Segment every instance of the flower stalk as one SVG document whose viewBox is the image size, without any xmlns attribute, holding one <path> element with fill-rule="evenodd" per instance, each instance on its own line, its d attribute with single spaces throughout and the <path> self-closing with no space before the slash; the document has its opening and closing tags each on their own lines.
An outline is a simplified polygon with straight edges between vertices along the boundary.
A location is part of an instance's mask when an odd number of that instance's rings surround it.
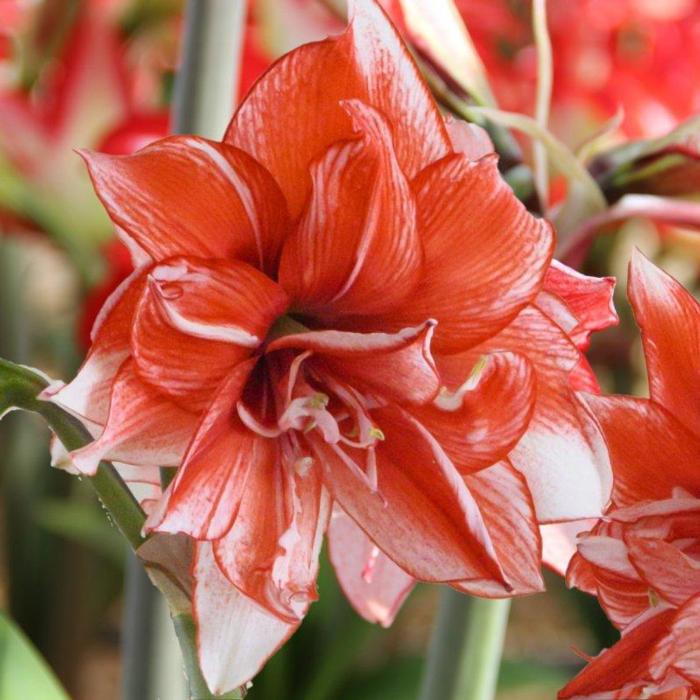
<svg viewBox="0 0 700 700">
<path fill-rule="evenodd" d="M 450 588 L 442 590 L 435 629 L 430 644 L 425 672 L 419 700 L 494 700 L 510 603 L 510 599 L 494 600 L 468 597 Z"/>
<path fill-rule="evenodd" d="M 14 407 L 38 413 L 45 419 L 50 427 L 68 451 L 76 450 L 92 441 L 90 434 L 76 419 L 54 404 L 37 398 L 38 394 L 48 386 L 48 382 L 38 374 L 26 368 L 0 358 L 0 373 L 2 377 L 2 399 L 0 408 L 4 410 Z M 119 528 L 134 549 L 138 548 L 144 541 L 141 531 L 146 517 L 138 503 L 111 463 L 103 461 L 99 465 L 96 475 L 90 478 L 90 482 L 113 521 Z"/>
</svg>

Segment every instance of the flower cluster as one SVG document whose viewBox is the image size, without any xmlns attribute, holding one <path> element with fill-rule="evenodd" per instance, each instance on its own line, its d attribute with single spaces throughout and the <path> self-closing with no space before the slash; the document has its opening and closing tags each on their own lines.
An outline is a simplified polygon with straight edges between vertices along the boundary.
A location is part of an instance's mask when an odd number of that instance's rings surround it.
<svg viewBox="0 0 700 700">
<path fill-rule="evenodd" d="M 51 399 L 91 426 L 97 440 L 70 455 L 71 469 L 93 475 L 101 458 L 115 461 L 128 481 L 149 483 L 147 531 L 186 534 L 195 540 L 193 607 L 198 624 L 201 667 L 213 690 L 222 691 L 244 683 L 296 628 L 316 595 L 317 556 L 325 534 L 341 584 L 360 615 L 388 625 L 415 580 L 447 583 L 461 590 L 495 598 L 542 590 L 540 524 L 599 515 L 608 500 L 611 482 L 607 452 L 595 423 L 574 392 L 598 387 L 582 353 L 591 332 L 617 322 L 611 307 L 612 280 L 587 278 L 551 260 L 555 236 L 549 223 L 530 215 L 501 178 L 488 136 L 476 127 L 443 118 L 402 41 L 374 1 L 356 2 L 349 28 L 339 37 L 300 47 L 274 64 L 243 101 L 221 143 L 190 136 L 167 137 L 128 157 L 83 152 L 98 196 L 133 254 L 136 269 L 107 302 L 93 328 L 93 346 L 75 381 L 51 393 Z M 162 495 L 156 487 L 158 467 L 177 467 L 176 476 Z"/>
</svg>

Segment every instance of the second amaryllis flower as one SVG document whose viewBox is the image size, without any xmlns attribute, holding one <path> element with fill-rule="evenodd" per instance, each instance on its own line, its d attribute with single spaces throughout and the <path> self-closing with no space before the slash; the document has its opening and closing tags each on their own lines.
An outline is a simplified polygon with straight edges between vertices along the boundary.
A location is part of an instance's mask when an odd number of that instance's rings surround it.
<svg viewBox="0 0 700 700">
<path fill-rule="evenodd" d="M 351 25 L 341 37 L 301 47 L 277 62 L 255 86 L 238 111 L 222 144 L 194 137 L 170 137 L 126 158 L 84 153 L 99 197 L 133 252 L 137 270 L 108 301 L 93 330 L 94 345 L 77 378 L 52 398 L 93 426 L 99 439 L 70 455 L 77 470 L 92 474 L 103 457 L 151 470 L 154 465 L 179 467 L 174 480 L 149 515 L 148 530 L 186 533 L 197 540 L 194 598 L 202 670 L 214 691 L 243 684 L 296 628 L 314 598 L 319 549 L 334 507 L 333 561 L 346 582 L 360 561 L 362 581 L 381 582 L 371 601 L 357 588 L 348 593 L 360 612 L 385 623 L 413 578 L 446 583 L 481 595 L 503 596 L 541 589 L 539 522 L 596 515 L 607 498 L 607 464 L 592 423 L 579 411 L 571 387 L 577 373 L 590 379 L 577 347 L 600 320 L 573 313 L 566 302 L 598 292 L 598 287 L 560 267 L 553 271 L 552 292 L 543 292 L 554 240 L 550 225 L 529 215 L 499 176 L 494 155 L 481 156 L 467 125 L 445 124 L 405 47 L 375 2 L 356 2 Z"/>
</svg>

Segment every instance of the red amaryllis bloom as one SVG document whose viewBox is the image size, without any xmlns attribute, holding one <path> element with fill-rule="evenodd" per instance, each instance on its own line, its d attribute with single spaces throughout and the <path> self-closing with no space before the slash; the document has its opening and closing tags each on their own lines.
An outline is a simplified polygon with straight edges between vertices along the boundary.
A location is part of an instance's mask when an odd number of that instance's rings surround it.
<svg viewBox="0 0 700 700">
<path fill-rule="evenodd" d="M 580 127 L 582 118 L 604 121 L 622 105 L 625 114 L 624 129 L 630 136 L 659 136 L 698 110 L 699 98 L 700 54 L 696 48 L 700 5 L 696 0 L 679 0 L 663 3 L 646 0 L 619 0 L 612 2 L 597 0 L 552 0 L 548 5 L 548 21 L 554 56 L 553 121 L 571 138 L 572 123 Z M 537 66 L 531 18 L 531 2 L 525 0 L 454 0 L 484 63 L 498 101 L 505 109 L 531 113 L 534 106 Z M 403 6 L 409 13 L 414 5 L 434 6 L 430 0 L 384 0 L 387 4 Z M 437 43 L 429 53 L 435 58 L 442 53 Z M 470 69 L 469 64 L 463 64 L 464 71 Z"/>
<path fill-rule="evenodd" d="M 150 469 L 155 465 L 179 467 L 177 475 L 148 519 L 149 531 L 185 533 L 197 540 L 194 598 L 202 670 L 214 691 L 243 684 L 296 628 L 314 599 L 318 554 L 333 506 L 331 549 L 341 577 L 365 558 L 363 582 L 376 581 L 383 597 L 382 571 L 401 569 L 389 609 L 411 579 L 442 582 L 483 595 L 502 596 L 541 589 L 538 519 L 545 521 L 596 515 L 607 499 L 607 457 L 592 421 L 576 402 L 569 380 L 581 359 L 577 343 L 602 320 L 564 312 L 579 294 L 592 294 L 596 285 L 562 267 L 553 268 L 554 293 L 543 292 L 554 240 L 550 225 L 529 215 L 499 176 L 494 155 L 474 159 L 462 150 L 471 142 L 466 125 L 445 124 L 406 49 L 375 2 L 356 2 L 350 26 L 342 36 L 302 47 L 281 59 L 258 81 L 235 115 L 222 144 L 195 137 L 169 137 L 129 157 L 84 154 L 99 197 L 134 254 L 138 267 L 106 304 L 96 323 L 92 350 L 76 379 L 52 397 L 91 425 L 100 438 L 70 455 L 77 470 L 92 474 L 103 457 Z M 386 620 L 386 596 L 374 608 L 375 619 Z"/>
<path fill-rule="evenodd" d="M 700 375 L 697 351 L 700 334 L 700 306 L 680 285 L 637 253 L 630 266 L 629 295 L 642 333 L 649 376 L 650 400 L 625 397 L 587 397 L 587 402 L 603 429 L 615 474 L 613 498 L 616 507 L 581 540 L 568 572 L 569 583 L 596 595 L 611 620 L 624 631 L 621 641 L 598 657 L 561 692 L 560 698 L 649 697 L 689 698 L 700 692 L 700 664 L 698 631 L 700 619 L 700 417 L 694 396 Z"/>
</svg>

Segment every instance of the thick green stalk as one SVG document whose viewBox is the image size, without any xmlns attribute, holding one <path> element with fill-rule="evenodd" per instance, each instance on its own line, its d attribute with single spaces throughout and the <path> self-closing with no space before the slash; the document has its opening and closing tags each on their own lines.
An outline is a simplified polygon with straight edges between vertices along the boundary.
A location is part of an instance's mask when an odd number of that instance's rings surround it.
<svg viewBox="0 0 700 700">
<path fill-rule="evenodd" d="M 492 600 L 468 597 L 450 588 L 445 588 L 441 593 L 440 604 L 435 627 L 430 644 L 425 672 L 421 689 L 420 700 L 494 700 L 510 604 L 510 600 Z"/>
<path fill-rule="evenodd" d="M 41 414 L 67 450 L 71 451 L 87 445 L 93 438 L 79 421 L 54 404 L 37 399 L 37 395 L 47 386 L 46 380 L 38 374 L 22 366 L 0 359 L 0 372 L 2 376 L 2 394 L 0 401 L 2 408 L 16 407 Z M 144 541 L 141 532 L 145 519 L 144 513 L 112 464 L 103 461 L 90 481 L 97 494 L 113 521 L 117 525 L 134 549 L 138 548 Z"/>
<path fill-rule="evenodd" d="M 246 0 L 189 0 L 186 8 L 184 45 L 182 63 L 176 82 L 173 110 L 173 129 L 175 133 L 194 134 L 215 139 L 221 139 L 232 114 L 239 81 L 243 31 L 245 26 Z"/>
<path fill-rule="evenodd" d="M 548 128 L 549 113 L 553 79 L 553 60 L 551 43 L 547 26 L 546 0 L 533 0 L 533 30 L 537 52 L 537 83 L 535 113 L 535 119 L 544 131 Z M 548 159 L 544 145 L 539 141 L 535 141 L 533 145 L 534 168 L 535 182 L 540 200 L 542 213 L 546 216 L 548 211 Z"/>
</svg>

